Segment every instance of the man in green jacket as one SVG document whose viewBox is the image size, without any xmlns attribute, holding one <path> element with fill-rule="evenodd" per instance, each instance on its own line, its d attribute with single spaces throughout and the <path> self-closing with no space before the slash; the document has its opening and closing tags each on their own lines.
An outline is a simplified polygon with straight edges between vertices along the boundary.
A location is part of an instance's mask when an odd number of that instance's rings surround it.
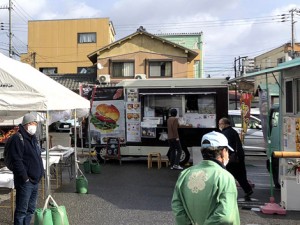
<svg viewBox="0 0 300 225">
<path fill-rule="evenodd" d="M 213 224 L 224 225 L 240 225 L 239 209 L 237 203 L 237 192 L 235 180 L 233 177 L 225 168 L 229 160 L 229 156 L 228 151 L 234 151 L 228 144 L 227 138 L 221 133 L 213 131 L 204 135 L 201 141 L 201 152 L 204 159 L 200 163 L 182 171 L 177 181 L 173 195 L 172 202 L 172 209 L 175 216 L 176 225 L 209 225 Z"/>
</svg>

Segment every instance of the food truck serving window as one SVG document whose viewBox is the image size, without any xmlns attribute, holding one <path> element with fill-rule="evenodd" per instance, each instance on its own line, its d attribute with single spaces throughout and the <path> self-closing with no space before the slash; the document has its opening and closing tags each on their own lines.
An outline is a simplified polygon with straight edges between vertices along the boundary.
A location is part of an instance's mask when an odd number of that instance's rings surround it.
<svg viewBox="0 0 300 225">
<path fill-rule="evenodd" d="M 169 110 L 172 108 L 176 108 L 178 112 L 178 117 L 189 118 L 198 118 L 200 114 L 203 115 L 213 115 L 211 118 L 215 118 L 216 112 L 216 93 L 207 93 L 200 92 L 194 93 L 190 93 L 152 93 L 142 94 L 141 98 L 143 106 L 143 116 L 147 118 L 154 117 L 162 121 L 160 122 L 165 124 L 166 119 L 169 115 Z M 215 119 L 213 119 L 211 127 L 215 127 Z"/>
</svg>

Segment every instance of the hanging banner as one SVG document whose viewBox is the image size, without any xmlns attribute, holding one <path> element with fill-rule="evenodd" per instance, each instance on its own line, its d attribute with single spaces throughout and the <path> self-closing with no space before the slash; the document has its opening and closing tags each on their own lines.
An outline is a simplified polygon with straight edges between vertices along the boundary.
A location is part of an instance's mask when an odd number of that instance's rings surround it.
<svg viewBox="0 0 300 225">
<path fill-rule="evenodd" d="M 263 134 L 265 142 L 266 144 L 267 142 L 267 126 L 268 108 L 268 94 L 266 90 L 262 90 L 260 91 L 259 92 L 259 102 L 260 116 L 262 127 Z"/>
<path fill-rule="evenodd" d="M 241 106 L 242 125 L 243 138 L 247 132 L 248 124 L 249 124 L 250 114 L 251 104 L 252 98 L 252 94 L 250 93 L 242 93 L 241 96 L 240 100 Z"/>
</svg>

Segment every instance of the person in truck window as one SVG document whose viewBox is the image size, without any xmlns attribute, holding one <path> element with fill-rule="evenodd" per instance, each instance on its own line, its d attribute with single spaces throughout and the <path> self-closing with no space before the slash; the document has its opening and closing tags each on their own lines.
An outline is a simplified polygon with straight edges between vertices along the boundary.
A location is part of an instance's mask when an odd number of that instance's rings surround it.
<svg viewBox="0 0 300 225">
<path fill-rule="evenodd" d="M 179 125 L 178 120 L 178 118 L 176 118 L 177 114 L 177 110 L 175 109 L 171 109 L 170 112 L 170 116 L 167 121 L 168 135 L 168 140 L 170 148 L 169 150 L 170 160 L 171 169 L 183 170 L 181 169 L 183 169 L 179 164 L 182 151 L 182 149 L 179 138 L 178 129 Z"/>
</svg>

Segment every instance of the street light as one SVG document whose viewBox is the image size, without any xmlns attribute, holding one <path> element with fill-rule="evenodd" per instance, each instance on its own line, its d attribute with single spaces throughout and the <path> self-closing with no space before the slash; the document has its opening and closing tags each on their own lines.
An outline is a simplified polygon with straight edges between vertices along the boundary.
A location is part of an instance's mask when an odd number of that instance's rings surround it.
<svg viewBox="0 0 300 225">
<path fill-rule="evenodd" d="M 236 62 L 239 61 L 238 66 L 239 76 L 241 76 L 241 69 L 240 71 L 241 63 L 241 59 L 244 60 L 248 58 L 248 56 L 240 57 L 240 55 L 237 59 L 235 56 L 234 63 L 234 68 L 235 78 L 237 78 Z M 237 104 L 237 83 L 236 81 L 235 90 L 235 107 L 236 111 L 238 109 Z"/>
</svg>

